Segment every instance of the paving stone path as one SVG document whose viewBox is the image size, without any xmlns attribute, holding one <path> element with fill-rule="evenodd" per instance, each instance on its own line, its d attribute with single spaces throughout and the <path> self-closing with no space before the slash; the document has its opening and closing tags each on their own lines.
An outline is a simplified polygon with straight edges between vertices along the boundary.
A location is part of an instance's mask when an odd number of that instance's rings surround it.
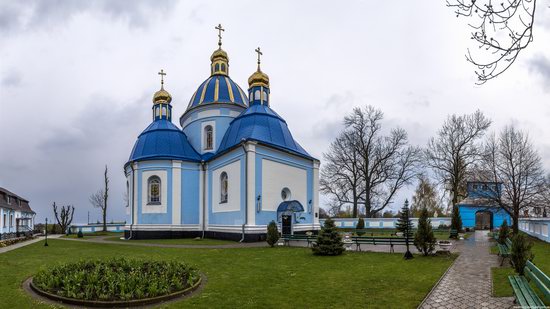
<svg viewBox="0 0 550 309">
<path fill-rule="evenodd" d="M 495 267 L 499 265 L 499 260 L 497 256 L 489 253 L 490 242 L 486 231 L 477 231 L 470 238 L 457 245 L 457 250 L 461 252 L 459 256 L 453 265 L 431 293 L 424 301 L 419 308 L 431 309 L 434 308 L 451 308 L 455 309 L 464 308 L 496 308 L 500 309 L 505 308 L 513 308 L 514 297 L 492 297 L 491 267 Z"/>
</svg>

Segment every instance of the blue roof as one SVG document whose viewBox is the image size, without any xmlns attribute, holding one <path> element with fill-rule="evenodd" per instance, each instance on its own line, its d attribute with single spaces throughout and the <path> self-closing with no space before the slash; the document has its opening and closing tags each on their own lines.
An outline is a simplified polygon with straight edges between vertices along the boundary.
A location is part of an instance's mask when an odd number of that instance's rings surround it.
<svg viewBox="0 0 550 309">
<path fill-rule="evenodd" d="M 153 122 L 140 134 L 135 144 L 128 161 L 160 159 L 171 159 L 187 161 L 200 161 L 201 157 L 189 143 L 185 134 L 170 121 L 164 119 Z"/>
<path fill-rule="evenodd" d="M 293 212 L 304 212 L 304 208 L 300 202 L 296 200 L 293 200 L 289 201 L 285 201 L 281 203 L 278 207 L 277 212 L 288 212 L 286 211 Z"/>
<path fill-rule="evenodd" d="M 250 107 L 244 111 L 236 118 L 232 121 L 222 140 L 218 150 L 218 154 L 226 151 L 241 143 L 242 140 L 252 140 L 308 158 L 313 159 L 293 138 L 288 128 L 287 124 L 279 115 L 266 105 L 257 104 Z"/>
<path fill-rule="evenodd" d="M 213 103 L 231 103 L 239 105 L 243 107 L 247 107 L 248 99 L 245 93 L 229 76 L 221 75 L 213 75 L 202 83 L 192 97 L 187 108 L 188 110 L 194 107 L 201 105 Z"/>
</svg>

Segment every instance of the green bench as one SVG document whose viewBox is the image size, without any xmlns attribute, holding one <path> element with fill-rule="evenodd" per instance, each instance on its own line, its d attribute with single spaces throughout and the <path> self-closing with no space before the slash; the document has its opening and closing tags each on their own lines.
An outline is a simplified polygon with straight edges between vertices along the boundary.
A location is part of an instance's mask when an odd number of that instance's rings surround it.
<svg viewBox="0 0 550 309">
<path fill-rule="evenodd" d="M 512 275 L 508 277 L 514 291 L 517 303 L 519 303 L 522 308 L 546 308 L 544 302 L 538 297 L 536 292 L 532 288 L 528 281 L 533 282 L 535 286 L 546 301 L 550 302 L 550 278 L 534 265 L 532 262 L 528 261 L 524 269 L 524 276 Z"/>
<path fill-rule="evenodd" d="M 284 241 L 284 245 L 290 246 L 290 242 L 291 240 L 300 241 L 306 241 L 307 243 L 307 247 L 308 247 L 317 241 L 317 236 L 313 235 L 309 236 L 310 235 L 300 234 L 292 234 L 294 235 L 289 234 L 285 234 L 280 238 Z"/>
<path fill-rule="evenodd" d="M 450 230 L 450 234 L 449 238 L 458 238 L 458 231 L 459 230 L 453 229 Z"/>
<path fill-rule="evenodd" d="M 356 251 L 361 251 L 361 244 L 374 245 L 390 245 L 390 252 L 394 252 L 394 245 L 406 245 L 406 238 L 402 237 L 381 237 L 359 236 L 352 236 L 351 239 L 352 243 L 356 245 Z M 409 243 L 412 247 L 413 243 L 413 239 L 409 237 Z"/>
<path fill-rule="evenodd" d="M 511 247 L 512 249 L 512 243 L 510 239 L 508 238 L 507 238 L 504 244 L 497 243 L 497 247 L 499 251 L 498 255 L 501 257 L 501 261 L 500 266 L 502 266 L 504 262 L 505 259 L 510 257 Z"/>
</svg>

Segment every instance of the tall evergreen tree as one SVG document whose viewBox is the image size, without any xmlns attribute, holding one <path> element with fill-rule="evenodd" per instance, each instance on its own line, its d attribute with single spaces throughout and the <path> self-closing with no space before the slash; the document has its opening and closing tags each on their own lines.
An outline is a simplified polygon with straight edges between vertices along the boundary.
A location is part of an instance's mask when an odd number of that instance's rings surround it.
<svg viewBox="0 0 550 309">
<path fill-rule="evenodd" d="M 406 252 L 404 256 L 405 259 L 412 259 L 413 256 L 409 249 L 409 241 L 412 236 L 412 232 L 413 226 L 410 216 L 409 203 L 406 199 L 404 205 L 401 211 L 401 215 L 398 220 L 396 226 L 397 230 L 403 233 L 406 240 Z"/>
<path fill-rule="evenodd" d="M 455 230 L 459 233 L 462 229 L 462 222 L 461 217 L 459 211 L 459 209 L 457 205 L 454 205 L 453 207 L 451 221 L 451 230 Z"/>
<path fill-rule="evenodd" d="M 359 218 L 356 227 L 356 234 L 359 236 L 361 236 L 365 234 L 364 227 L 365 229 L 365 223 L 363 218 Z"/>
<path fill-rule="evenodd" d="M 329 218 L 326 219 L 323 227 L 319 233 L 317 240 L 315 244 L 313 244 L 312 250 L 315 255 L 331 255 L 333 256 L 342 254 L 345 250 L 343 244 L 342 239 L 334 223 L 334 221 Z"/>
<path fill-rule="evenodd" d="M 426 256 L 430 254 L 434 251 L 435 247 L 436 239 L 433 232 L 431 222 L 429 218 L 429 213 L 427 208 L 423 208 L 420 215 L 418 224 L 418 228 L 415 234 L 414 243 L 417 249 L 423 253 Z"/>
</svg>

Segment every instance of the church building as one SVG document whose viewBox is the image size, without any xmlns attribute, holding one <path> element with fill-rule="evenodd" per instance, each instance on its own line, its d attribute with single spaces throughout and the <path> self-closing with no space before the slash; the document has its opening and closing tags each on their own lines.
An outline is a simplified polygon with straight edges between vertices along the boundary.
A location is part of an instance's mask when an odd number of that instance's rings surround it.
<svg viewBox="0 0 550 309">
<path fill-rule="evenodd" d="M 274 220 L 283 233 L 299 233 L 319 229 L 319 161 L 302 148 L 293 137 L 284 119 L 271 108 L 278 102 L 271 103 L 269 77 L 260 68 L 261 49 L 255 49 L 258 54 L 257 69 L 248 79 L 248 91 L 243 91 L 241 87 L 230 78 L 228 54 L 222 49 L 221 34 L 224 30 L 219 24 L 218 47 L 211 56 L 210 75 L 192 95 L 186 110 L 179 118 L 181 128 L 172 123 L 172 104 L 181 104 L 164 89 L 164 73 L 161 69 L 161 88 L 153 95 L 152 122 L 138 137 L 124 170 L 127 180 L 128 200 L 125 239 L 203 237 L 230 239 L 244 241 L 256 241 L 265 239 L 267 224 Z"/>
</svg>

